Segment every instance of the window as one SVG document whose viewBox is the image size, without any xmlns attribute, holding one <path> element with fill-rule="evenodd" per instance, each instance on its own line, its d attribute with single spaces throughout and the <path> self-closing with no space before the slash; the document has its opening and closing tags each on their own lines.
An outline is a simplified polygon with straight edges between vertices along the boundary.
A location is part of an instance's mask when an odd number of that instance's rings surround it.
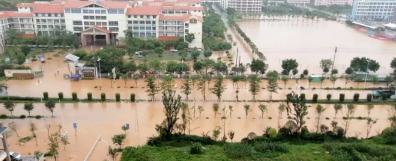
<svg viewBox="0 0 396 161">
<path fill-rule="evenodd" d="M 83 19 L 89 19 L 89 16 L 83 16 Z"/>
<path fill-rule="evenodd" d="M 134 18 L 138 18 L 138 16 L 136 15 L 134 15 Z"/>
<path fill-rule="evenodd" d="M 82 25 L 82 21 L 73 21 L 73 25 Z"/>
<path fill-rule="evenodd" d="M 145 21 L 139 21 L 139 24 L 145 24 Z"/>
<path fill-rule="evenodd" d="M 46 20 L 50 23 L 52 23 L 52 19 L 50 19 Z"/>
<path fill-rule="evenodd" d="M 47 28 L 47 25 L 42 25 L 42 28 Z"/>
<path fill-rule="evenodd" d="M 139 30 L 139 28 L 137 27 L 133 27 L 134 30 Z"/>
<path fill-rule="evenodd" d="M 54 20 L 55 23 L 59 23 L 59 20 Z"/>
<path fill-rule="evenodd" d="M 153 27 L 152 30 L 156 30 L 156 27 Z"/>
<path fill-rule="evenodd" d="M 131 18 L 130 14 L 129 16 L 128 14 L 128 18 Z"/>
<path fill-rule="evenodd" d="M 117 14 L 117 10 L 113 9 L 108 9 L 108 14 Z"/>
<path fill-rule="evenodd" d="M 98 26 L 101 26 L 102 23 L 100 22 L 96 22 L 97 27 Z"/>
<path fill-rule="evenodd" d="M 73 27 L 73 30 L 76 31 L 82 31 L 84 29 L 81 27 Z"/>
<path fill-rule="evenodd" d="M 118 14 L 124 14 L 124 10 L 123 9 L 119 9 L 118 12 Z"/>
<path fill-rule="evenodd" d="M 62 25 L 61 28 L 64 29 L 67 27 L 64 25 Z"/>
<path fill-rule="evenodd" d="M 153 14 L 153 18 L 156 18 L 158 16 L 154 15 Z"/>
<path fill-rule="evenodd" d="M 71 9 L 65 9 L 65 13 L 71 13 Z"/>
<path fill-rule="evenodd" d="M 128 24 L 132 24 L 132 21 L 128 21 Z"/>
<path fill-rule="evenodd" d="M 83 13 L 88 13 L 88 11 L 89 10 L 85 9 L 84 8 Z"/>
<path fill-rule="evenodd" d="M 145 27 L 140 27 L 140 30 L 145 30 Z"/>
<path fill-rule="evenodd" d="M 146 27 L 146 30 L 151 30 L 151 27 Z"/>
<path fill-rule="evenodd" d="M 106 10 L 101 10 L 101 14 L 106 14 Z"/>
<path fill-rule="evenodd" d="M 118 27 L 117 27 L 109 27 L 109 31 L 117 31 L 118 33 L 119 29 Z"/>
<path fill-rule="evenodd" d="M 151 24 L 151 21 L 146 21 L 146 24 Z"/>
<path fill-rule="evenodd" d="M 144 15 L 141 15 L 140 18 L 144 18 Z"/>
<path fill-rule="evenodd" d="M 61 20 L 62 23 L 65 23 L 65 20 Z"/>
<path fill-rule="evenodd" d="M 53 29 L 54 28 L 53 25 L 48 25 L 48 28 Z"/>
<path fill-rule="evenodd" d="M 107 22 L 102 22 L 102 26 L 107 26 Z"/>
<path fill-rule="evenodd" d="M 93 26 L 94 24 L 95 26 L 95 22 L 90 22 L 89 24 Z"/>
<path fill-rule="evenodd" d="M 81 9 L 71 9 L 71 13 L 81 13 Z"/>
<path fill-rule="evenodd" d="M 36 19 L 36 23 L 37 21 L 39 24 L 40 20 L 41 19 Z"/>
<path fill-rule="evenodd" d="M 138 21 L 133 21 L 133 24 L 138 24 Z"/>
<path fill-rule="evenodd" d="M 152 21 L 152 24 L 155 25 L 157 23 L 154 21 Z"/>
<path fill-rule="evenodd" d="M 146 18 L 150 18 L 150 15 L 146 15 Z"/>
<path fill-rule="evenodd" d="M 37 25 L 37 28 L 41 28 L 41 25 Z"/>
<path fill-rule="evenodd" d="M 85 21 L 84 24 L 85 25 L 89 25 L 89 22 Z"/>
<path fill-rule="evenodd" d="M 118 26 L 118 21 L 109 21 L 109 26 Z"/>
<path fill-rule="evenodd" d="M 42 19 L 41 21 L 45 23 L 46 23 L 46 19 Z"/>
</svg>

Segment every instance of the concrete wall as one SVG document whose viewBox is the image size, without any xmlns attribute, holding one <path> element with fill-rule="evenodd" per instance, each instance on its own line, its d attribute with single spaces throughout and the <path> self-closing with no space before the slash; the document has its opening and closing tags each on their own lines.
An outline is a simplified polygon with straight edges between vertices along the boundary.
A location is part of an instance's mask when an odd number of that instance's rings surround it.
<svg viewBox="0 0 396 161">
<path fill-rule="evenodd" d="M 13 69 L 8 69 L 10 70 L 7 69 L 5 70 L 4 71 L 5 75 L 8 79 L 9 78 L 13 76 L 13 73 L 31 73 L 33 72 L 29 69 L 25 70 Z"/>
</svg>

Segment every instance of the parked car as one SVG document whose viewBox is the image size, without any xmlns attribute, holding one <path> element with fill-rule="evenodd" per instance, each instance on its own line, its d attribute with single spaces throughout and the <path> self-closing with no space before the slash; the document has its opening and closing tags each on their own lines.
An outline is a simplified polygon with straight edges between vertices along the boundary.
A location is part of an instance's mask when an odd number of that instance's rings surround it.
<svg viewBox="0 0 396 161">
<path fill-rule="evenodd" d="M 139 54 L 143 51 L 138 51 L 134 53 L 137 55 L 141 55 Z"/>
<path fill-rule="evenodd" d="M 171 49 L 170 52 L 177 52 L 179 51 L 175 49 Z"/>
<path fill-rule="evenodd" d="M 15 152 L 10 152 L 10 156 L 12 161 L 22 161 L 22 156 L 19 154 Z"/>
<path fill-rule="evenodd" d="M 391 97 L 395 95 L 395 92 L 393 91 L 388 91 L 384 90 L 382 91 L 376 91 L 372 93 L 373 98 L 375 99 L 382 98 L 384 95 L 388 98 L 393 98 Z"/>
</svg>

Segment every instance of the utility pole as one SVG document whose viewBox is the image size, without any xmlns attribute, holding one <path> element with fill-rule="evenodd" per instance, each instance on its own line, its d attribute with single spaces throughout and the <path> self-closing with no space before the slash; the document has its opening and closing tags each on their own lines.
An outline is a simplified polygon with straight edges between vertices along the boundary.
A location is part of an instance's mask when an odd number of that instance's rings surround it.
<svg viewBox="0 0 396 161">
<path fill-rule="evenodd" d="M 237 64 L 238 62 L 238 46 L 237 49 L 237 53 L 235 62 L 235 66 L 239 65 Z"/>
<path fill-rule="evenodd" d="M 335 59 L 337 51 L 337 47 L 335 47 L 335 51 L 333 60 L 332 67 L 330 72 L 331 74 L 334 68 Z"/>
</svg>

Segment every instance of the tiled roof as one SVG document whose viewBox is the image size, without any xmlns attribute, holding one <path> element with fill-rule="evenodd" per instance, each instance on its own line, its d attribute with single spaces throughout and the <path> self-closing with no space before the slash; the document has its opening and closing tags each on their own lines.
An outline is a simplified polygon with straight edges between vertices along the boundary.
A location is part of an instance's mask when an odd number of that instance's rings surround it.
<svg viewBox="0 0 396 161">
<path fill-rule="evenodd" d="M 143 7 L 128 8 L 126 14 L 129 15 L 156 15 L 160 14 L 160 13 L 162 6 L 141 6 Z"/>
<path fill-rule="evenodd" d="M 110 33 L 110 31 L 104 28 L 97 26 L 93 26 L 87 29 L 82 31 L 83 32 L 91 29 L 94 28 L 101 31 L 106 33 Z"/>
<path fill-rule="evenodd" d="M 34 38 L 35 36 L 35 34 L 23 34 L 22 37 L 29 38 Z"/>
<path fill-rule="evenodd" d="M 20 7 L 32 7 L 35 5 L 32 3 L 19 3 L 15 6 L 19 8 Z"/>
<path fill-rule="evenodd" d="M 43 4 L 35 4 L 34 8 L 32 12 L 35 13 L 63 13 L 64 11 L 63 5 L 59 5 Z"/>
<path fill-rule="evenodd" d="M 66 1 L 64 5 L 64 8 L 78 8 L 92 4 L 96 4 L 102 6 L 106 8 L 115 9 L 124 9 L 128 6 L 129 2 L 119 1 L 103 1 L 99 2 L 91 1 Z"/>
<path fill-rule="evenodd" d="M 185 22 L 192 18 L 196 18 L 197 20 L 202 22 L 203 21 L 202 17 L 193 15 L 185 14 L 181 15 L 177 15 L 169 16 L 161 14 L 159 17 L 160 20 L 181 20 Z"/>
<path fill-rule="evenodd" d="M 14 11 L 3 11 L 1 12 L 0 13 L 0 18 L 4 18 L 17 17 L 29 18 L 33 17 L 33 14 L 31 13 L 22 13 Z"/>
<path fill-rule="evenodd" d="M 203 7 L 201 7 L 189 6 L 189 10 L 198 10 L 202 11 L 203 9 Z"/>
<path fill-rule="evenodd" d="M 158 40 L 168 41 L 172 40 L 176 40 L 179 38 L 176 36 L 158 36 Z"/>
</svg>

